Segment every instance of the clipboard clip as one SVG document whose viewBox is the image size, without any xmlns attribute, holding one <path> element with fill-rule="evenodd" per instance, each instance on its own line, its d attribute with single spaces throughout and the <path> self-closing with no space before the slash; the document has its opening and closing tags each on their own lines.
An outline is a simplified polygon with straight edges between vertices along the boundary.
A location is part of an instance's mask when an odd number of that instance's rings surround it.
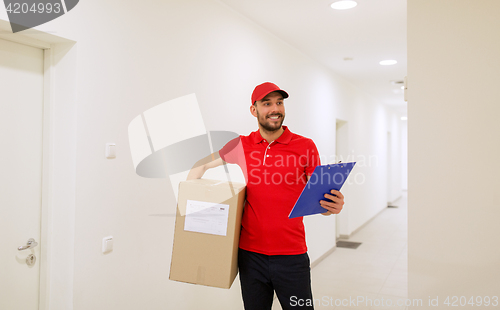
<svg viewBox="0 0 500 310">
<path fill-rule="evenodd" d="M 342 161 L 340 161 L 336 164 L 338 164 L 342 163 Z M 329 164 L 328 169 L 330 169 L 330 165 Z M 344 165 L 340 166 L 343 167 L 343 166 Z"/>
</svg>

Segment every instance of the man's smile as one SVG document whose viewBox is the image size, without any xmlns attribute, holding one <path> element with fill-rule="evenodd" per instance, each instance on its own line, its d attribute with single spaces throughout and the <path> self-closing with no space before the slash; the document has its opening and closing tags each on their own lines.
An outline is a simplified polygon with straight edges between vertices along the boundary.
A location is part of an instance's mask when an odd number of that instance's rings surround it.
<svg viewBox="0 0 500 310">
<path fill-rule="evenodd" d="M 269 119 L 274 120 L 279 120 L 281 117 L 281 115 L 271 115 L 273 116 L 268 116 Z"/>
</svg>

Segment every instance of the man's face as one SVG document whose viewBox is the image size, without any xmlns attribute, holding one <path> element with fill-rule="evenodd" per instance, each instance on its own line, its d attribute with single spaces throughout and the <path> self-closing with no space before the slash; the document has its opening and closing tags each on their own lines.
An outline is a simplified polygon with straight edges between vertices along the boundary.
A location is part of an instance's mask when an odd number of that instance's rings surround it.
<svg viewBox="0 0 500 310">
<path fill-rule="evenodd" d="M 272 92 L 261 100 L 257 101 L 251 108 L 252 114 L 257 117 L 260 127 L 268 131 L 272 132 L 280 129 L 284 120 L 285 116 L 284 100 L 282 95 L 277 92 Z"/>
</svg>

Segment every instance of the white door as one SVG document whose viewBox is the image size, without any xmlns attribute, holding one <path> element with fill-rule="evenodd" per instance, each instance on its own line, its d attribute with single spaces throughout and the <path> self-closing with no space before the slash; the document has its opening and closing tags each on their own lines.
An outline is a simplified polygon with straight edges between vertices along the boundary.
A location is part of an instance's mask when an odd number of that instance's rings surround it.
<svg viewBox="0 0 500 310">
<path fill-rule="evenodd" d="M 0 163 L 1 167 L 0 176 L 0 310 L 33 310 L 38 309 L 39 300 L 41 208 L 42 162 L 42 122 L 43 100 L 43 50 L 0 39 Z M 31 237 L 39 246 L 20 251 L 18 247 L 25 246 Z M 34 255 L 37 259 L 31 267 L 26 260 L 29 255 Z"/>
<path fill-rule="evenodd" d="M 348 123 L 349 122 L 337 119 L 336 122 L 336 161 L 349 162 L 355 159 L 349 157 L 348 140 Z M 339 239 L 341 237 L 345 237 L 350 235 L 349 224 L 349 207 L 344 208 L 340 214 L 335 215 L 336 221 L 336 239 Z M 348 181 L 342 188 L 342 193 L 347 197 L 349 196 L 348 191 Z"/>
<path fill-rule="evenodd" d="M 393 201 L 392 192 L 392 182 L 393 184 L 392 177 L 392 167 L 393 163 L 392 154 L 392 141 L 391 132 L 387 132 L 387 206 L 390 206 L 392 201 Z"/>
</svg>

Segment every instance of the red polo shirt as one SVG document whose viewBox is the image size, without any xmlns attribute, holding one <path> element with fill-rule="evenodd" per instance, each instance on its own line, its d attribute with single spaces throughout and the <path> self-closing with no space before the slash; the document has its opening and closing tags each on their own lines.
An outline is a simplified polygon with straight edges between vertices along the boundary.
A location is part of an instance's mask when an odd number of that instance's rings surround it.
<svg viewBox="0 0 500 310">
<path fill-rule="evenodd" d="M 285 132 L 277 139 L 269 143 L 260 135 L 259 131 L 252 132 L 249 136 L 241 136 L 227 143 L 219 152 L 222 159 L 228 163 L 238 164 L 241 168 L 247 181 L 246 200 L 242 221 L 242 227 L 239 245 L 242 249 L 268 255 L 288 255 L 301 254 L 307 252 L 304 227 L 302 217 L 289 220 L 288 216 L 306 183 L 306 175 L 311 175 L 315 167 L 320 164 L 319 154 L 315 145 L 312 140 L 290 132 L 287 127 L 283 126 Z"/>
</svg>

